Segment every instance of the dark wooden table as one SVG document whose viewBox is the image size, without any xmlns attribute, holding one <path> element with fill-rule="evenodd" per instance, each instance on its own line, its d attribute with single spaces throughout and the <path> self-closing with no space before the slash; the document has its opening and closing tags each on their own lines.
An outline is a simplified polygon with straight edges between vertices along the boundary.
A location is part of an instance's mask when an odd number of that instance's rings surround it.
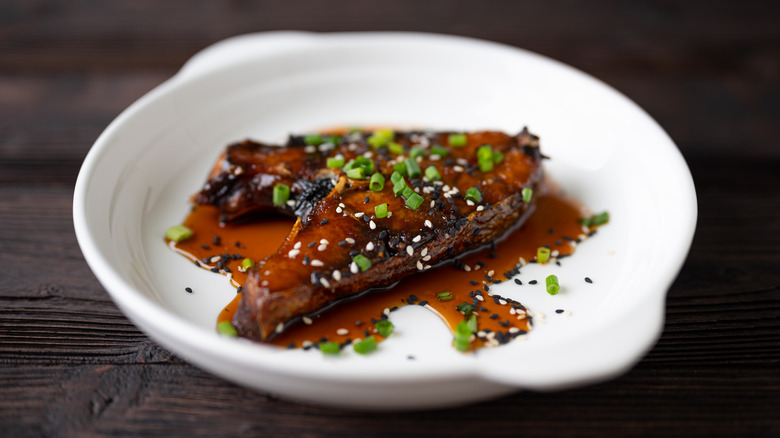
<svg viewBox="0 0 780 438">
<path fill-rule="evenodd" d="M 403 0 L 365 1 L 208 2 L 135 0 L 126 2 L 5 0 L 0 5 L 0 313 L 0 436 L 82 435 L 301 436 L 497 435 L 566 436 L 780 436 L 780 1 L 550 1 L 531 4 L 513 1 L 464 2 Z M 73 185 L 83 158 L 101 131 L 130 103 L 167 78 L 194 52 L 223 38 L 242 33 L 278 29 L 325 31 L 368 30 L 410 30 L 458 34 L 511 44 L 550 56 L 597 76 L 635 100 L 663 125 L 685 155 L 697 186 L 700 221 L 690 255 L 668 295 L 666 328 L 656 347 L 629 373 L 608 383 L 555 393 L 525 393 L 461 408 L 415 413 L 364 413 L 301 405 L 235 386 L 199 370 L 149 340 L 123 316 L 89 270 L 75 241 L 71 216 Z"/>
</svg>

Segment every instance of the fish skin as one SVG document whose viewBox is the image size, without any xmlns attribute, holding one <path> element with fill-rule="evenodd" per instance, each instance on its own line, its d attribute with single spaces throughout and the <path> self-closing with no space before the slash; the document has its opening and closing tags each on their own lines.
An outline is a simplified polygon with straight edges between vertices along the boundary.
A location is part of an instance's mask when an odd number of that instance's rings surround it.
<svg viewBox="0 0 780 438">
<path fill-rule="evenodd" d="M 485 247 L 522 223 L 533 210 L 535 200 L 524 202 L 521 195 L 524 188 L 536 190 L 543 178 L 538 138 L 524 129 L 514 137 L 494 130 L 468 133 L 465 147 L 448 147 L 449 154 L 435 161 L 428 155 L 419 163 L 423 172 L 428 165 L 435 165 L 442 177 L 441 184 L 436 185 L 404 177 L 408 187 L 439 187 L 433 192 L 419 191 L 425 200 L 417 211 L 406 207 L 404 197 L 393 195 L 391 178 L 394 155 L 366 144 L 367 133 L 340 136 L 338 144 L 311 152 L 299 137 L 291 137 L 286 146 L 279 147 L 246 141 L 229 146 L 215 165 L 203 190 L 193 198 L 195 203 L 216 205 L 220 210 L 224 221 L 231 221 L 271 211 L 298 217 L 295 224 L 277 252 L 258 262 L 250 272 L 233 323 L 240 336 L 259 341 L 269 340 L 277 331 L 342 299 L 352 297 L 366 290 L 386 288 L 415 273 L 451 261 L 465 253 Z M 347 161 L 368 152 L 375 163 L 375 169 L 386 177 L 384 189 L 378 192 L 369 191 L 369 180 L 351 180 L 339 169 L 325 169 L 326 159 L 340 153 Z M 448 146 L 448 132 L 396 132 L 396 141 L 406 147 L 416 144 Z M 482 172 L 477 168 L 476 150 L 485 143 L 504 155 L 490 172 Z M 289 184 L 294 205 L 274 206 L 272 200 L 273 186 L 279 183 Z M 371 267 L 354 275 L 352 264 L 355 251 L 371 260 Z M 469 187 L 480 187 L 482 201 L 470 206 L 463 197 Z M 386 202 L 392 217 L 379 219 L 374 217 L 374 206 Z M 340 245 L 348 237 L 355 242 Z M 430 257 L 423 261 L 422 249 Z M 450 196 L 443 195 L 448 186 Z"/>
</svg>

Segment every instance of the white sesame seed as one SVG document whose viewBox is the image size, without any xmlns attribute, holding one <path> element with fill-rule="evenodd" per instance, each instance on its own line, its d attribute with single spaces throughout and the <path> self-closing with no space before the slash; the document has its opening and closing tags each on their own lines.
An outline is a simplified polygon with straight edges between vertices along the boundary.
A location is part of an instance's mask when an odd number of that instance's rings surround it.
<svg viewBox="0 0 780 438">
<path fill-rule="evenodd" d="M 318 250 L 321 251 L 323 251 L 327 249 L 327 245 L 323 244 L 322 244 L 318 246 Z"/>
<path fill-rule="evenodd" d="M 507 301 L 502 299 L 499 299 L 499 304 L 502 305 L 506 305 L 507 303 Z"/>
<path fill-rule="evenodd" d="M 523 257 L 519 257 L 518 260 L 519 263 L 524 266 L 525 264 L 526 266 L 527 262 Z"/>
<path fill-rule="evenodd" d="M 343 203 L 339 203 L 338 206 L 344 208 L 345 208 L 345 204 Z"/>
<path fill-rule="evenodd" d="M 303 348 L 310 347 L 313 345 L 313 342 L 309 340 L 304 340 L 301 345 L 302 345 Z"/>
<path fill-rule="evenodd" d="M 423 270 L 423 265 L 421 261 L 417 261 L 416 265 L 418 270 Z"/>
<path fill-rule="evenodd" d="M 435 206 L 435 201 L 432 200 L 430 203 L 430 208 L 434 208 Z M 426 222 L 429 222 L 427 219 Z"/>
<path fill-rule="evenodd" d="M 409 244 L 406 248 L 408 255 L 412 256 L 414 252 L 413 247 L 410 245 Z"/>
<path fill-rule="evenodd" d="M 302 244 L 300 241 L 294 244 L 294 249 L 300 249 Z"/>
<path fill-rule="evenodd" d="M 388 211 L 387 216 L 388 218 L 392 217 L 393 212 L 392 211 Z"/>
<path fill-rule="evenodd" d="M 343 212 L 343 211 L 342 207 L 337 207 L 335 211 L 337 212 L 335 213 L 339 213 L 339 214 Z"/>
<path fill-rule="evenodd" d="M 302 320 L 306 325 L 311 325 L 313 322 L 311 318 L 307 316 L 304 316 L 303 315 Z"/>
<path fill-rule="evenodd" d="M 466 203 L 469 206 L 473 206 L 474 204 L 474 202 L 472 200 L 468 199 L 467 198 Z"/>
<path fill-rule="evenodd" d="M 324 266 L 324 263 L 321 261 L 317 259 L 315 259 L 310 262 L 311 267 L 312 266 L 319 267 Z"/>
<path fill-rule="evenodd" d="M 521 330 L 519 328 L 515 327 L 510 327 L 508 331 L 510 333 L 517 333 Z"/>
<path fill-rule="evenodd" d="M 336 331 L 337 335 L 344 336 L 348 334 L 349 334 L 349 330 L 345 328 L 340 328 Z"/>
<path fill-rule="evenodd" d="M 389 316 L 390 312 L 390 309 L 389 308 L 385 308 L 383 311 L 383 314 L 387 316 Z"/>
<path fill-rule="evenodd" d="M 375 246 L 373 242 L 368 242 L 366 246 L 366 250 L 368 251 L 372 251 L 373 250 Z"/>
<path fill-rule="evenodd" d="M 421 240 L 421 236 L 420 235 L 416 235 L 418 236 L 414 237 L 412 241 L 416 243 L 420 241 Z"/>
<path fill-rule="evenodd" d="M 264 286 L 268 286 L 268 284 L 269 284 L 267 280 L 263 280 L 261 283 L 261 286 L 266 287 Z"/>
<path fill-rule="evenodd" d="M 326 288 L 330 288 L 330 284 L 328 280 L 324 277 L 320 277 L 319 281 L 322 286 Z"/>
<path fill-rule="evenodd" d="M 428 251 L 427 247 L 421 250 L 421 256 L 423 256 L 423 257 L 427 255 Z"/>
<path fill-rule="evenodd" d="M 491 277 L 493 276 L 495 272 L 494 270 L 489 270 L 491 271 L 488 271 L 487 275 Z"/>
<path fill-rule="evenodd" d="M 354 238 L 348 237 L 344 239 L 348 244 L 354 244 L 355 242 Z"/>
<path fill-rule="evenodd" d="M 483 205 L 479 205 L 476 209 L 476 211 L 482 211 L 484 210 L 484 206 Z"/>
<path fill-rule="evenodd" d="M 338 270 L 334 270 L 332 274 L 332 278 L 336 281 L 340 281 L 342 277 L 341 272 Z"/>
<path fill-rule="evenodd" d="M 453 165 L 453 170 L 457 172 L 463 172 L 465 170 L 462 166 L 456 165 L 454 167 Z"/>
<path fill-rule="evenodd" d="M 290 207 L 294 207 L 295 205 L 295 200 L 291 199 L 286 202 L 286 205 Z"/>
<path fill-rule="evenodd" d="M 220 261 L 221 259 L 221 257 L 219 256 L 214 256 L 210 258 L 210 262 L 212 263 L 216 263 Z"/>
<path fill-rule="evenodd" d="M 357 274 L 359 270 L 358 265 L 353 261 L 350 265 L 350 272 L 353 274 Z"/>
<path fill-rule="evenodd" d="M 466 272 L 470 272 L 472 270 L 470 266 L 468 265 L 464 265 L 464 269 Z"/>
<path fill-rule="evenodd" d="M 365 214 L 362 212 L 358 212 L 353 215 L 357 218 L 359 218 L 363 216 Z"/>
<path fill-rule="evenodd" d="M 294 259 L 300 252 L 301 251 L 297 249 L 293 249 L 288 252 L 288 257 L 292 259 Z"/>
<path fill-rule="evenodd" d="M 244 171 L 242 167 L 237 166 L 233 171 L 233 174 L 238 176 L 239 175 L 243 174 Z"/>
<path fill-rule="evenodd" d="M 429 156 L 429 159 L 432 161 L 437 161 L 441 159 L 441 156 L 437 154 L 433 154 Z"/>
<path fill-rule="evenodd" d="M 479 300 L 480 301 L 484 301 L 484 297 L 480 294 L 476 295 L 475 294 L 475 298 Z"/>
<path fill-rule="evenodd" d="M 448 192 L 450 191 L 450 186 L 448 185 L 444 185 L 442 188 L 443 191 Z"/>
<path fill-rule="evenodd" d="M 459 158 L 455 161 L 459 164 L 463 166 L 467 166 L 468 164 L 468 160 L 464 158 Z"/>
<path fill-rule="evenodd" d="M 424 270 L 427 270 L 431 268 L 433 266 L 429 265 L 425 265 L 424 268 Z"/>
<path fill-rule="evenodd" d="M 304 147 L 304 151 L 307 153 L 312 153 L 316 152 L 316 147 L 311 145 Z"/>
<path fill-rule="evenodd" d="M 428 261 L 432 258 L 431 257 L 430 255 L 427 255 L 423 257 L 422 260 L 427 262 Z"/>
<path fill-rule="evenodd" d="M 477 264 L 476 266 L 475 264 L 474 270 L 477 271 L 481 269 L 482 267 L 482 265 Z"/>
<path fill-rule="evenodd" d="M 431 221 L 426 219 L 424 223 L 426 227 L 431 228 L 432 228 L 432 225 Z"/>
<path fill-rule="evenodd" d="M 369 223 L 370 230 L 371 228 L 372 230 L 376 228 L 376 225 L 372 219 Z"/>
<path fill-rule="evenodd" d="M 276 333 L 280 333 L 282 332 L 284 327 L 283 325 L 284 324 L 280 322 L 276 327 L 275 329 Z"/>
<path fill-rule="evenodd" d="M 367 152 L 363 153 L 363 157 L 367 158 L 371 158 L 373 155 L 372 151 L 365 151 Z"/>
</svg>

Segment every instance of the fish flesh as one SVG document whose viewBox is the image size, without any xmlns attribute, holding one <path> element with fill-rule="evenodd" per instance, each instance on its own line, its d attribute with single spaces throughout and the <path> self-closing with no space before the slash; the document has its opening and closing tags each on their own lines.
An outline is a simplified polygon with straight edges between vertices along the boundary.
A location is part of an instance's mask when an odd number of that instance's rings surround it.
<svg viewBox="0 0 780 438">
<path fill-rule="evenodd" d="M 277 252 L 256 263 L 249 273 L 232 323 L 241 337 L 261 341 L 268 340 L 299 320 L 366 291 L 390 287 L 403 278 L 440 265 L 491 244 L 522 223 L 534 208 L 534 192 L 543 180 L 539 139 L 525 128 L 515 136 L 496 131 L 454 132 L 375 130 L 332 135 L 291 136 L 283 147 L 247 140 L 228 146 L 215 164 L 202 190 L 193 197 L 193 203 L 216 206 L 223 222 L 246 220 L 267 214 L 282 214 L 298 218 Z"/>
</svg>

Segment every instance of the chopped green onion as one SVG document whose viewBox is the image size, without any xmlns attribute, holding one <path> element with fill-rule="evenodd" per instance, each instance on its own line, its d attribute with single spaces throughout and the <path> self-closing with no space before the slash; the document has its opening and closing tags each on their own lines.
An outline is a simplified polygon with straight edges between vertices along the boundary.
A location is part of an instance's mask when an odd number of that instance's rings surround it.
<svg viewBox="0 0 780 438">
<path fill-rule="evenodd" d="M 387 145 L 394 140 L 395 134 L 393 130 L 386 129 L 375 131 L 372 135 L 367 138 L 367 142 L 374 148 L 379 148 Z"/>
<path fill-rule="evenodd" d="M 454 299 L 455 298 L 450 295 L 446 296 L 443 296 L 438 298 L 440 302 L 449 301 Z"/>
<path fill-rule="evenodd" d="M 473 202 L 477 203 L 481 201 L 482 199 L 482 195 L 478 187 L 475 186 L 470 188 L 466 191 L 465 198 L 466 200 L 470 200 Z"/>
<path fill-rule="evenodd" d="M 374 173 L 371 177 L 369 185 L 370 190 L 375 191 L 380 191 L 384 188 L 385 178 L 381 173 Z"/>
<path fill-rule="evenodd" d="M 390 153 L 396 154 L 400 154 L 399 155 L 404 153 L 404 149 L 402 145 L 398 143 L 390 141 L 387 146 Z"/>
<path fill-rule="evenodd" d="M 587 227 L 590 227 L 602 225 L 609 222 L 609 214 L 606 210 L 604 212 L 594 215 L 588 218 L 583 218 L 579 220 L 580 224 L 581 224 Z"/>
<path fill-rule="evenodd" d="M 318 134 L 310 134 L 305 136 L 304 135 L 304 140 L 305 144 L 310 145 L 317 146 L 323 143 L 322 135 Z"/>
<path fill-rule="evenodd" d="M 408 200 L 415 192 L 404 183 L 404 188 L 401 194 L 404 198 Z"/>
<path fill-rule="evenodd" d="M 448 141 L 451 147 L 461 147 L 466 145 L 467 143 L 467 138 L 466 134 L 450 134 L 448 137 Z"/>
<path fill-rule="evenodd" d="M 190 229 L 183 225 L 174 225 L 166 230 L 165 237 L 170 240 L 178 243 L 186 240 L 190 238 L 194 235 L 194 232 Z"/>
<path fill-rule="evenodd" d="M 493 170 L 494 165 L 493 158 L 493 153 L 491 145 L 484 145 L 479 147 L 477 151 L 477 158 L 479 167 L 482 172 L 488 172 Z"/>
<path fill-rule="evenodd" d="M 376 206 L 375 207 L 375 214 L 377 218 L 384 218 L 388 216 L 388 205 L 387 203 L 383 203 Z"/>
<path fill-rule="evenodd" d="M 327 168 L 340 168 L 345 165 L 345 161 L 343 157 L 339 157 L 341 158 L 328 158 L 326 164 Z"/>
<path fill-rule="evenodd" d="M 466 302 L 464 302 L 455 307 L 457 310 L 467 315 L 472 313 L 474 311 L 474 307 L 470 304 Z"/>
<path fill-rule="evenodd" d="M 404 175 L 407 173 L 407 169 L 406 165 L 402 160 L 401 162 L 394 164 L 393 167 L 394 171 L 398 172 L 402 175 Z"/>
<path fill-rule="evenodd" d="M 393 189 L 394 195 L 397 196 L 402 195 L 404 191 L 408 188 L 406 184 L 403 180 L 401 180 L 394 184 Z"/>
<path fill-rule="evenodd" d="M 363 156 L 359 156 L 354 159 L 349 161 L 342 169 L 346 172 L 355 168 L 362 168 L 364 175 L 372 174 L 374 170 L 374 164 L 371 160 Z"/>
<path fill-rule="evenodd" d="M 394 171 L 391 175 L 390 179 L 393 184 L 397 184 L 404 181 L 403 178 L 402 174 L 397 171 Z"/>
<path fill-rule="evenodd" d="M 393 331 L 393 325 L 390 321 L 386 320 L 379 320 L 375 325 L 375 331 L 379 334 L 384 337 L 388 337 Z"/>
<path fill-rule="evenodd" d="M 498 151 L 494 151 L 493 154 L 492 158 L 494 163 L 497 164 L 501 163 L 502 162 L 504 158 L 504 154 L 502 152 Z"/>
<path fill-rule="evenodd" d="M 335 341 L 331 341 L 329 342 L 325 342 L 319 343 L 319 347 L 320 351 L 324 354 L 338 354 L 340 351 L 340 347 L 341 347 L 339 343 Z"/>
<path fill-rule="evenodd" d="M 244 270 L 245 270 L 249 269 L 255 265 L 254 261 L 250 258 L 244 258 L 242 261 L 241 265 Z"/>
<path fill-rule="evenodd" d="M 473 332 L 471 330 L 467 321 L 463 320 L 456 327 L 454 333 L 454 345 L 457 350 L 462 351 L 467 351 L 470 343 L 470 339 Z"/>
<path fill-rule="evenodd" d="M 557 276 L 555 275 L 549 275 L 546 279 L 546 288 L 547 292 L 551 295 L 555 295 L 559 292 L 560 288 Z"/>
<path fill-rule="evenodd" d="M 441 180 L 441 175 L 437 169 L 434 165 L 431 165 L 427 167 L 425 171 L 425 175 L 429 180 L 433 181 L 437 180 Z"/>
<path fill-rule="evenodd" d="M 285 206 L 289 198 L 290 192 L 290 187 L 284 184 L 276 184 L 273 189 L 273 196 L 272 194 L 273 201 L 274 206 Z"/>
<path fill-rule="evenodd" d="M 445 296 L 449 296 L 451 295 L 451 291 L 444 291 L 437 293 L 437 297 L 440 298 Z"/>
<path fill-rule="evenodd" d="M 364 179 L 365 177 L 364 169 L 361 167 L 356 167 L 358 168 L 353 168 L 346 171 L 347 178 L 348 177 L 352 179 Z"/>
<path fill-rule="evenodd" d="M 411 157 L 416 159 L 418 157 L 424 157 L 426 154 L 424 149 L 418 146 L 415 146 L 410 149 L 410 155 Z"/>
<path fill-rule="evenodd" d="M 417 210 L 423 202 L 424 198 L 418 194 L 417 193 L 413 193 L 409 198 L 407 198 L 405 205 L 413 210 Z"/>
<path fill-rule="evenodd" d="M 341 142 L 341 136 L 337 135 L 332 135 L 328 137 L 327 142 L 330 143 L 334 145 L 339 145 Z"/>
<path fill-rule="evenodd" d="M 442 146 L 437 144 L 438 145 L 433 145 L 431 148 L 431 155 L 437 155 L 441 157 L 448 155 L 448 149 Z"/>
<path fill-rule="evenodd" d="M 371 260 L 361 254 L 355 254 L 357 255 L 353 256 L 352 260 L 357 264 L 361 271 L 365 271 L 372 266 L 372 264 Z"/>
<path fill-rule="evenodd" d="M 551 253 L 550 249 L 546 247 L 539 247 L 537 250 L 537 262 L 543 264 L 548 262 L 550 257 L 550 253 Z"/>
<path fill-rule="evenodd" d="M 368 337 L 360 341 L 353 344 L 354 351 L 360 354 L 367 354 L 377 349 L 377 344 L 375 338 L 372 336 L 368 336 Z"/>
<path fill-rule="evenodd" d="M 236 337 L 238 334 L 236 330 L 229 321 L 222 321 L 217 326 L 217 331 L 224 336 L 231 337 Z"/>
<path fill-rule="evenodd" d="M 415 158 L 407 158 L 403 161 L 406 166 L 407 173 L 410 178 L 415 178 L 421 176 L 422 172 Z"/>
<path fill-rule="evenodd" d="M 477 332 L 478 327 L 477 322 L 477 315 L 473 313 L 467 321 L 467 326 L 471 331 L 473 333 Z"/>
<path fill-rule="evenodd" d="M 523 202 L 530 202 L 532 198 L 533 194 L 533 189 L 529 188 L 523 188 L 522 191 L 522 198 Z"/>
</svg>

